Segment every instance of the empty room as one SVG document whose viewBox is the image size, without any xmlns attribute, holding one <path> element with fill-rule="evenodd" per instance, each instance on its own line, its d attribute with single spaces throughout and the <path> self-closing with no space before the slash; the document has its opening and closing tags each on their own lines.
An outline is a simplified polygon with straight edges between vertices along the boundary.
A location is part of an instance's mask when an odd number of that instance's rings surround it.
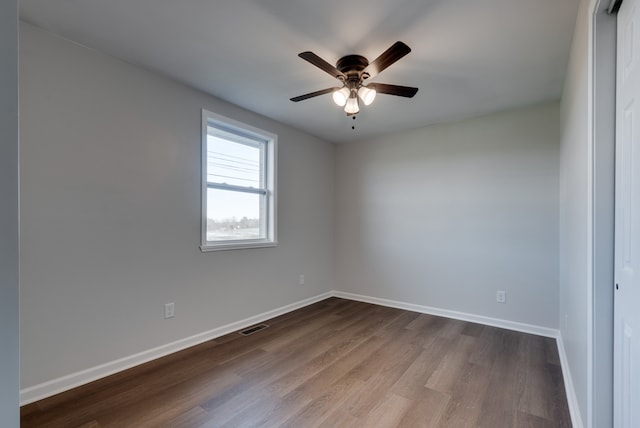
<svg viewBox="0 0 640 428">
<path fill-rule="evenodd" d="M 2 296 L 0 425 L 4 427 L 566 427 L 640 427 L 639 342 L 632 333 L 640 328 L 640 279 L 636 254 L 640 254 L 640 151 L 634 101 L 640 94 L 640 41 L 632 26 L 640 16 L 640 0 L 408 0 L 352 1 L 239 0 L 232 2 L 184 0 L 21 0 L 2 7 L 2 234 Z"/>
</svg>

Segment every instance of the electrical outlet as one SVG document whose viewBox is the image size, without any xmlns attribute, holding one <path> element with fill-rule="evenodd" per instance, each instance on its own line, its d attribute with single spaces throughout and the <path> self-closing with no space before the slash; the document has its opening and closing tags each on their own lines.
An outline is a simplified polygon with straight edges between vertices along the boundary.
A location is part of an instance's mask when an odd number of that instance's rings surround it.
<svg viewBox="0 0 640 428">
<path fill-rule="evenodd" d="M 496 302 L 501 303 L 506 303 L 506 292 L 503 290 L 497 290 L 496 295 Z"/>
<path fill-rule="evenodd" d="M 300 274 L 299 277 L 299 285 L 304 285 L 305 283 L 305 276 L 304 274 Z"/>
<path fill-rule="evenodd" d="M 175 316 L 175 303 L 171 302 L 164 305 L 164 317 L 165 319 L 172 318 Z"/>
</svg>

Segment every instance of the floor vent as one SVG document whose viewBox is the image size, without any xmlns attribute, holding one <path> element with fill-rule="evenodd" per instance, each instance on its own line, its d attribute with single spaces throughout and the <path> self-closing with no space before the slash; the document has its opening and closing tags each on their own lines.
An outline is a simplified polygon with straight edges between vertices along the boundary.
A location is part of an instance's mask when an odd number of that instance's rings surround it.
<svg viewBox="0 0 640 428">
<path fill-rule="evenodd" d="M 265 324 L 261 324 L 246 329 L 239 332 L 239 334 L 246 336 L 250 335 L 257 332 L 269 327 L 269 326 Z"/>
</svg>

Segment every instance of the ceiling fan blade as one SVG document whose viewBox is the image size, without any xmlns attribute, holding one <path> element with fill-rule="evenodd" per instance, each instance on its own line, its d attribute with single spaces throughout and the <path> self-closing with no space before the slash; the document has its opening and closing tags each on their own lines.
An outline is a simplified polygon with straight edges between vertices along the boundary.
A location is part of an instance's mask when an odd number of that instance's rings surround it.
<svg viewBox="0 0 640 428">
<path fill-rule="evenodd" d="M 298 102 L 304 100 L 314 97 L 330 93 L 341 88 L 329 88 L 325 89 L 309 93 L 295 97 L 291 98 L 290 100 L 294 102 Z"/>
<path fill-rule="evenodd" d="M 364 72 L 368 73 L 370 78 L 375 76 L 388 67 L 412 51 L 407 45 L 400 41 L 397 41 L 364 69 Z"/>
<path fill-rule="evenodd" d="M 335 78 L 342 78 L 346 79 L 346 76 L 334 66 L 329 63 L 317 55 L 310 51 L 306 51 L 299 54 L 298 56 L 303 59 L 309 62 L 317 67 L 321 69 Z"/>
<path fill-rule="evenodd" d="M 387 94 L 392 95 L 400 96 L 410 98 L 414 96 L 418 92 L 418 88 L 380 83 L 371 83 L 367 85 L 368 88 L 375 89 L 377 93 Z"/>
</svg>

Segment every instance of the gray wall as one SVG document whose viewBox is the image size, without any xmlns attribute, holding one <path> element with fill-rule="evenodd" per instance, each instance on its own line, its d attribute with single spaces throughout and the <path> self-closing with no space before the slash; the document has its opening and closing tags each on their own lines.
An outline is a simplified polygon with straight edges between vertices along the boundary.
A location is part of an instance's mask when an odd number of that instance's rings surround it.
<svg viewBox="0 0 640 428">
<path fill-rule="evenodd" d="M 0 182 L 0 420 L 3 427 L 19 427 L 18 401 L 19 377 L 19 318 L 18 314 L 19 304 L 18 275 L 19 271 L 18 212 L 18 96 L 18 22 L 17 1 L 0 1 Z"/>
<path fill-rule="evenodd" d="M 23 24 L 21 30 L 21 165 L 22 387 L 26 388 L 143 351 L 332 290 L 332 223 L 334 146 L 144 70 Z M 200 136 L 201 107 L 279 135 L 278 184 L 279 246 L 272 248 L 200 253 Z M 163 304 L 175 301 L 176 318 L 163 320 Z M 307 277 L 304 287 L 297 284 L 300 273 Z"/>
<path fill-rule="evenodd" d="M 339 146 L 337 158 L 336 241 L 336 285 L 341 291 L 551 328 L 558 328 L 558 206 L 559 104 L 553 103 L 450 124 L 432 126 L 375 139 Z M 507 304 L 496 304 L 496 289 L 507 290 Z"/>
<path fill-rule="evenodd" d="M 591 317 L 589 273 L 592 268 L 590 260 L 588 236 L 590 211 L 588 190 L 590 179 L 589 175 L 588 138 L 589 122 L 588 115 L 589 23 L 588 1 L 582 1 L 578 14 L 567 76 L 561 104 L 562 132 L 560 167 L 560 301 L 561 334 L 569 367 L 564 367 L 570 372 L 582 421 L 587 425 L 589 409 L 589 341 Z"/>
</svg>

